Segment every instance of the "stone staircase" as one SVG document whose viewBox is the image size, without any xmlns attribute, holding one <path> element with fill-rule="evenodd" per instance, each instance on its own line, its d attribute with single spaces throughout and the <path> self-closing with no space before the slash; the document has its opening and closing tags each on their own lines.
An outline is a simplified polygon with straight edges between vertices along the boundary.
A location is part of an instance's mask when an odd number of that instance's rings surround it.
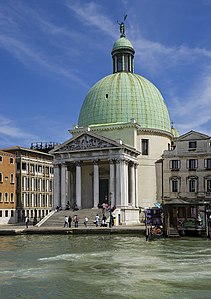
<svg viewBox="0 0 211 299">
<path fill-rule="evenodd" d="M 79 219 L 79 227 L 84 227 L 84 221 L 85 215 L 88 219 L 88 227 L 94 227 L 95 225 L 94 223 L 96 214 L 98 214 L 100 218 L 99 225 L 100 226 L 102 218 L 103 212 L 102 214 L 102 209 L 96 209 L 92 208 L 94 209 L 82 209 L 77 211 L 69 210 L 64 210 L 57 212 L 56 212 L 43 223 L 42 222 L 41 227 L 63 227 L 64 223 L 64 219 L 66 215 L 67 217 L 71 216 L 73 220 L 74 215 L 78 215 Z M 108 218 L 109 217 L 109 213 L 107 210 L 104 215 Z M 74 227 L 74 223 L 72 221 L 72 227 Z"/>
<path fill-rule="evenodd" d="M 177 229 L 173 228 L 170 228 L 169 233 L 169 237 L 180 237 L 180 236 Z"/>
</svg>

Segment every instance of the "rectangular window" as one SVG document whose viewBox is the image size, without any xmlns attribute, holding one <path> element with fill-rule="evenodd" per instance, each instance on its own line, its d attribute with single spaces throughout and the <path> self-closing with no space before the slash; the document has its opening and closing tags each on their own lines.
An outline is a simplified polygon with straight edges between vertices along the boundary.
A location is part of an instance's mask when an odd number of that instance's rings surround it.
<svg viewBox="0 0 211 299">
<path fill-rule="evenodd" d="M 0 182 L 3 182 L 3 175 L 4 174 L 0 173 Z"/>
<path fill-rule="evenodd" d="M 14 164 L 14 158 L 10 158 L 10 164 Z"/>
<path fill-rule="evenodd" d="M 196 159 L 190 159 L 188 160 L 187 161 L 187 168 L 190 170 L 196 170 L 196 169 L 198 165 L 196 164 L 198 164 L 198 160 Z"/>
<path fill-rule="evenodd" d="M 10 201 L 13 202 L 14 202 L 14 193 L 11 193 L 10 197 Z"/>
<path fill-rule="evenodd" d="M 14 210 L 11 210 L 11 217 L 14 217 Z"/>
<path fill-rule="evenodd" d="M 13 185 L 14 181 L 14 174 L 11 174 L 10 177 L 10 183 L 12 183 Z"/>
<path fill-rule="evenodd" d="M 197 184 L 196 179 L 190 179 L 189 182 L 189 192 L 196 192 L 196 186 L 197 188 L 196 184 L 196 182 Z"/>
<path fill-rule="evenodd" d="M 26 163 L 22 163 L 22 170 L 26 170 Z"/>
<path fill-rule="evenodd" d="M 211 179 L 207 179 L 207 192 L 211 192 Z"/>
<path fill-rule="evenodd" d="M 207 169 L 211 169 L 211 158 L 206 159 L 204 160 L 205 164 L 205 168 Z"/>
<path fill-rule="evenodd" d="M 53 183 L 50 179 L 50 184 L 49 191 L 52 191 L 52 187 Z"/>
<path fill-rule="evenodd" d="M 42 191 L 45 191 L 45 180 L 42 180 Z"/>
<path fill-rule="evenodd" d="M 2 202 L 3 201 L 2 194 L 0 191 L 0 202 Z"/>
<path fill-rule="evenodd" d="M 2 217 L 2 210 L 0 210 L 0 217 Z"/>
<path fill-rule="evenodd" d="M 36 165 L 32 164 L 30 166 L 31 169 L 30 170 L 33 174 L 35 171 L 35 166 Z"/>
<path fill-rule="evenodd" d="M 0 162 L 4 161 L 3 160 L 3 157 L 1 155 L 0 157 Z"/>
<path fill-rule="evenodd" d="M 189 144 L 189 149 L 196 149 L 197 147 L 197 142 L 195 141 L 190 141 Z"/>
<path fill-rule="evenodd" d="M 8 210 L 5 210 L 5 217 L 8 217 Z"/>
<path fill-rule="evenodd" d="M 148 154 L 149 150 L 149 140 L 147 139 L 142 139 L 141 141 L 142 151 L 142 155 L 148 155 L 149 153 Z"/>
<path fill-rule="evenodd" d="M 172 180 L 172 192 L 179 192 L 178 185 L 178 180 Z"/>
<path fill-rule="evenodd" d="M 170 163 L 170 168 L 173 170 L 179 170 L 180 168 L 180 160 L 171 160 Z"/>
<path fill-rule="evenodd" d="M 8 202 L 8 193 L 6 191 L 5 196 L 5 202 Z"/>
</svg>

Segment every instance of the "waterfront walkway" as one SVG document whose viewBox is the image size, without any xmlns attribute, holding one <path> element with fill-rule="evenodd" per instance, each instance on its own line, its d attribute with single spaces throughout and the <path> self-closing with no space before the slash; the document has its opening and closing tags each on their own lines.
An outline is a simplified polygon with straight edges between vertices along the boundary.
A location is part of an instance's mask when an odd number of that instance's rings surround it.
<svg viewBox="0 0 211 299">
<path fill-rule="evenodd" d="M 69 210 L 63 210 L 58 212 L 54 211 L 48 215 L 36 225 L 34 227 L 31 220 L 28 228 L 25 227 L 25 223 L 10 224 L 0 225 L 0 235 L 9 235 L 32 234 L 73 234 L 71 235 L 87 234 L 144 234 L 145 230 L 145 226 L 144 224 L 125 226 L 121 225 L 117 226 L 113 226 L 112 228 L 100 226 L 102 219 L 103 212 L 102 209 L 82 209 L 77 211 Z M 64 227 L 64 220 L 65 216 L 71 216 L 73 220 L 75 214 L 77 214 L 79 218 L 79 227 L 77 228 L 74 227 L 74 222 L 72 222 L 72 227 L 70 228 Z M 98 214 L 100 218 L 99 225 L 97 228 L 94 222 L 96 214 Z M 86 228 L 84 225 L 84 218 L 88 216 L 88 224 Z M 108 220 L 109 215 L 109 211 L 104 212 Z"/>
<path fill-rule="evenodd" d="M 144 225 L 132 226 L 115 226 L 111 228 L 107 227 L 95 227 L 93 226 L 85 228 L 84 226 L 79 226 L 78 228 L 54 227 L 48 226 L 50 227 L 44 226 L 46 227 L 38 227 L 30 225 L 27 229 L 24 225 L 16 225 L 8 224 L 6 225 L 0 225 L 0 235 L 18 235 L 41 234 L 45 235 L 46 234 L 70 234 L 74 235 L 87 234 L 129 234 L 144 235 L 145 227 Z"/>
</svg>

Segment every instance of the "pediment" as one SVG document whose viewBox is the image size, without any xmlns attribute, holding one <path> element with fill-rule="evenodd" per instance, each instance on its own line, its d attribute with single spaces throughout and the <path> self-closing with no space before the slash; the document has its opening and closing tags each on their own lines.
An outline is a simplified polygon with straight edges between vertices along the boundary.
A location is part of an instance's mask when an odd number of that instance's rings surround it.
<svg viewBox="0 0 211 299">
<path fill-rule="evenodd" d="M 190 131 L 186 133 L 177 138 L 178 141 L 184 141 L 197 140 L 202 140 L 211 138 L 207 135 L 196 131 Z"/>
<path fill-rule="evenodd" d="M 84 150 L 108 148 L 121 147 L 121 145 L 116 142 L 101 136 L 95 134 L 89 133 L 83 133 L 78 136 L 74 138 L 69 139 L 69 140 L 62 144 L 58 147 L 51 151 L 51 154 L 61 153 L 65 152 L 80 151 Z"/>
</svg>

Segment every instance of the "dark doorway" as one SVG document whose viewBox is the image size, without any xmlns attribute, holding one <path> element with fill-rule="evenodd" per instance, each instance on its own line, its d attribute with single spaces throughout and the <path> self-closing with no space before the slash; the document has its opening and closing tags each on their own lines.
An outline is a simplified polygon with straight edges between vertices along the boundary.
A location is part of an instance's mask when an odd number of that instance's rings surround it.
<svg viewBox="0 0 211 299">
<path fill-rule="evenodd" d="M 101 206 L 103 202 L 104 204 L 105 200 L 106 195 L 108 199 L 108 179 L 100 179 L 99 184 L 99 203 Z"/>
</svg>

